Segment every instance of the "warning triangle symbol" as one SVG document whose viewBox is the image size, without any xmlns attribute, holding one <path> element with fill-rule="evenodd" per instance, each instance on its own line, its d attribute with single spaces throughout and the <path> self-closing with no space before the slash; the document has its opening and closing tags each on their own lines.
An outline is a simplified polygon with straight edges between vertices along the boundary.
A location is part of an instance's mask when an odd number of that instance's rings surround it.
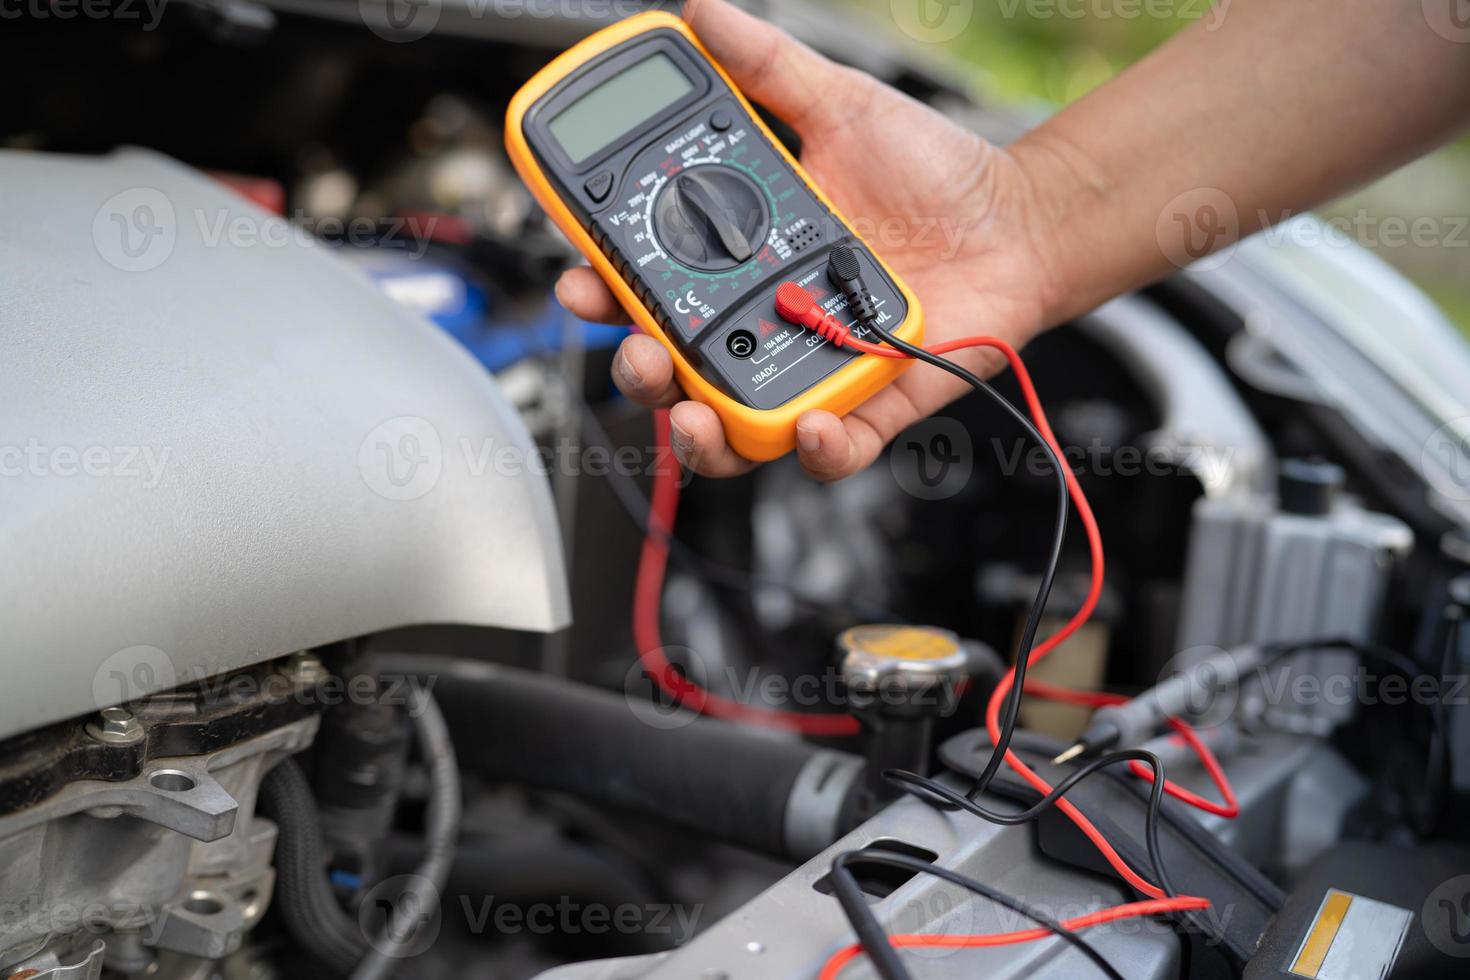
<svg viewBox="0 0 1470 980">
<path fill-rule="evenodd" d="M 704 321 L 700 318 L 693 315 L 690 315 L 688 319 L 688 325 L 690 330 L 696 330 L 703 325 Z"/>
<path fill-rule="evenodd" d="M 768 336 L 772 333 L 779 329 L 778 325 L 761 317 L 759 320 L 759 332 L 762 337 Z"/>
</svg>

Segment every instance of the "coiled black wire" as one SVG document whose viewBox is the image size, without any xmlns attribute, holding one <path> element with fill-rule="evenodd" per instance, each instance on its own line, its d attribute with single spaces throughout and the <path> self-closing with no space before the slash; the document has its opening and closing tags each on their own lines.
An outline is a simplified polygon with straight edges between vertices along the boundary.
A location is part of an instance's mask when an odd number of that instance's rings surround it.
<svg viewBox="0 0 1470 980">
<path fill-rule="evenodd" d="M 990 810 L 937 781 L 906 770 L 889 769 L 882 773 L 884 779 L 902 790 L 943 808 L 963 810 L 989 822 L 1007 826 L 1016 826 L 1035 820 L 1052 807 L 1073 787 L 1092 774 L 1119 762 L 1138 761 L 1145 763 L 1154 773 L 1146 815 L 1145 837 L 1150 863 L 1154 870 L 1160 889 L 1168 897 L 1177 897 L 1177 892 L 1169 879 L 1162 860 L 1159 839 L 1159 825 L 1165 777 L 1163 764 L 1155 754 L 1142 749 L 1123 749 L 1106 754 L 1073 771 L 1032 807 L 1015 814 Z"/>
<path fill-rule="evenodd" d="M 884 778 L 930 802 L 961 809 L 997 824 L 1016 825 L 1036 819 L 1082 779 L 1109 765 L 1134 759 L 1148 763 L 1154 773 L 1146 826 L 1147 848 L 1162 891 L 1170 897 L 1176 896 L 1161 862 L 1158 840 L 1158 822 L 1164 783 L 1163 765 L 1155 755 L 1141 750 L 1127 750 L 1103 756 L 1073 773 L 1033 807 L 1017 815 L 988 810 L 973 801 L 991 784 L 1013 741 L 1031 651 L 1059 567 L 1064 543 L 1069 504 L 1064 462 L 1027 415 L 977 375 L 949 360 L 903 340 L 878 325 L 876 315 L 861 316 L 863 324 L 890 347 L 960 378 L 1004 410 L 1043 448 L 1051 462 L 1057 486 L 1057 513 L 1047 560 L 1018 645 L 1013 685 L 1003 706 L 999 735 L 988 762 L 967 793 L 959 794 L 934 780 L 903 770 L 884 771 Z M 907 973 L 880 926 L 859 893 L 859 902 L 843 901 L 844 908 L 866 952 L 884 980 L 907 980 Z M 855 254 L 843 245 L 830 252 L 828 275 L 847 294 L 854 312 L 872 312 L 871 304 L 851 302 L 855 292 L 864 292 Z M 856 891 L 856 879 L 839 865 L 846 853 L 834 860 L 833 879 Z M 1090 946 L 1085 948 L 1109 977 L 1118 975 Z M 922 870 L 937 874 L 942 870 L 926 864 Z M 1056 922 L 1046 926 L 1061 935 Z"/>
<path fill-rule="evenodd" d="M 1016 655 L 1014 683 L 1003 708 L 999 736 L 994 752 L 968 793 L 973 798 L 983 792 L 996 774 L 1013 740 L 1030 655 L 1060 563 L 1065 538 L 1069 501 L 1064 462 L 1027 416 L 985 381 L 961 366 L 901 339 L 879 326 L 874 319 L 866 319 L 863 324 L 885 343 L 915 359 L 939 368 L 965 381 L 1003 409 L 1044 449 L 1051 463 L 1057 486 L 1057 508 L 1052 537 L 1039 588 L 1028 613 Z"/>
<path fill-rule="evenodd" d="M 1109 978 L 1119 975 L 1093 947 L 1065 928 L 1014 899 L 951 870 L 902 855 L 871 849 L 841 853 L 834 860 L 832 868 L 833 889 L 866 953 L 883 980 L 907 980 L 909 975 L 866 901 L 848 866 L 854 863 L 887 863 L 934 875 L 981 894 L 1032 919 L 1083 951 Z M 1148 804 L 1145 828 L 1147 850 L 1162 892 L 1170 898 L 1178 895 L 1164 868 L 1159 841 L 1159 823 L 1166 776 L 1162 762 L 1153 753 L 1140 749 L 1125 749 L 1105 755 L 1072 772 L 1036 804 L 1016 814 L 989 810 L 936 780 L 906 770 L 888 769 L 882 773 L 884 780 L 940 808 L 965 811 L 998 825 L 1017 826 L 1039 818 L 1082 780 L 1110 765 L 1135 760 L 1148 764 L 1154 775 Z"/>
</svg>

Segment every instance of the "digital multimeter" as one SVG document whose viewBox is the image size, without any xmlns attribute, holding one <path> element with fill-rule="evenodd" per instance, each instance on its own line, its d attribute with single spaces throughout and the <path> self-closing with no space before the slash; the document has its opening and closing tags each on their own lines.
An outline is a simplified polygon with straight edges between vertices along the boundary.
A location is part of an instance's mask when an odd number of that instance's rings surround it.
<svg viewBox="0 0 1470 980">
<path fill-rule="evenodd" d="M 824 273 L 828 250 L 844 243 L 857 251 L 883 327 L 912 343 L 921 343 L 922 314 L 912 291 L 871 252 L 775 137 L 681 19 L 655 11 L 627 18 L 585 39 L 540 70 L 511 100 L 505 141 L 514 166 L 540 203 L 604 279 L 639 328 L 662 341 L 673 355 L 677 378 L 687 394 L 717 410 L 732 448 L 749 459 L 772 460 L 793 448 L 797 416 L 816 407 L 844 415 L 881 389 L 911 362 L 856 354 L 778 317 L 774 291 L 787 279 L 805 287 L 840 317 L 846 300 L 828 286 Z"/>
</svg>

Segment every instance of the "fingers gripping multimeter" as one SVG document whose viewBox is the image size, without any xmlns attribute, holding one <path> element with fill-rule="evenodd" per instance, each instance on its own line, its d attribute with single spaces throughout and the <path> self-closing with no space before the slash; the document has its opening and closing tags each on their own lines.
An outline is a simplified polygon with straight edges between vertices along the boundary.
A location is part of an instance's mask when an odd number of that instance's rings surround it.
<svg viewBox="0 0 1470 980">
<path fill-rule="evenodd" d="M 841 317 L 846 300 L 829 288 L 824 274 L 827 251 L 843 243 L 856 249 L 884 328 L 915 344 L 921 341 L 922 313 L 911 291 L 871 252 L 759 118 L 681 18 L 655 11 L 626 19 L 587 38 L 551 62 L 516 94 L 507 113 L 506 144 L 514 165 L 541 204 L 604 279 L 640 329 L 662 341 L 673 355 L 676 376 L 686 393 L 718 411 L 731 447 L 749 459 L 770 460 L 793 448 L 797 416 L 816 407 L 845 415 L 894 379 L 910 362 L 863 356 L 780 319 L 775 310 L 775 289 L 789 279 L 809 289 L 832 312 Z"/>
</svg>

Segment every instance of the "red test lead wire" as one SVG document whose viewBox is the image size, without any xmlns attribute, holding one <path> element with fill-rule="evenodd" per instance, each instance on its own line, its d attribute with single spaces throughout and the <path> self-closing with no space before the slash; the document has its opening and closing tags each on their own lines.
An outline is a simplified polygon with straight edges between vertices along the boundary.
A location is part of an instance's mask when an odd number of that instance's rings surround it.
<svg viewBox="0 0 1470 980">
<path fill-rule="evenodd" d="M 1204 812 L 1232 820 L 1239 815 L 1238 801 L 1218 759 L 1190 725 L 1176 718 L 1169 718 L 1167 722 L 1196 755 L 1224 802 L 1218 803 L 1179 786 L 1169 779 L 1165 780 L 1164 791 L 1179 800 Z M 1024 688 L 1025 693 L 1046 699 L 1094 708 L 1125 703 L 1129 700 L 1126 696 L 1103 692 L 1079 691 L 1028 678 Z M 1154 773 L 1146 763 L 1138 760 L 1130 760 L 1128 769 L 1136 776 L 1148 782 L 1153 782 Z"/>
<path fill-rule="evenodd" d="M 808 734 L 819 728 L 826 734 L 852 734 L 856 729 L 848 715 L 787 712 L 751 707 L 709 693 L 675 671 L 662 653 L 658 627 L 659 599 L 667 557 L 667 535 L 672 529 L 678 494 L 676 467 L 660 463 L 655 479 L 653 510 L 635 592 L 635 638 L 645 670 L 668 693 L 694 709 L 729 719 L 793 728 Z M 1086 531 L 1091 563 L 1091 584 L 1082 606 L 1063 627 L 1031 650 L 1029 665 L 1050 653 L 1088 621 L 1100 597 L 1104 573 L 1104 556 L 1097 522 L 1074 474 L 1066 467 L 1063 472 L 1068 492 Z M 839 347 L 849 347 L 878 356 L 902 358 L 902 352 L 853 337 L 849 328 L 824 311 L 804 289 L 788 281 L 777 290 L 777 312 L 788 321 L 808 327 Z M 1064 458 L 1026 368 L 1013 347 L 997 338 L 976 336 L 939 343 L 926 348 L 937 355 L 969 347 L 988 347 L 1000 351 L 1014 372 L 1035 426 L 1060 460 Z M 1201 899 L 1187 897 L 1171 900 L 1132 869 L 1084 814 L 1064 797 L 1057 804 L 1124 880 L 1138 891 L 1163 903 L 1182 903 L 1172 910 L 1197 907 Z M 1014 668 L 1006 673 L 987 704 L 985 723 L 992 740 L 999 739 L 999 712 L 1014 684 Z M 1007 752 L 1005 762 L 1043 796 L 1053 788 L 1013 752 Z M 1235 802 L 1224 776 L 1205 746 L 1197 740 L 1190 740 L 1226 798 L 1228 808 Z M 657 423 L 660 447 L 668 445 L 667 413 L 659 412 Z M 1196 804 L 1214 805 L 1175 786 L 1172 795 Z M 1192 736 L 1185 725 L 1178 729 L 1187 740 Z"/>
<path fill-rule="evenodd" d="M 887 938 L 894 947 L 986 948 L 1039 940 L 1055 936 L 1051 930 L 1040 927 L 1003 933 L 972 935 L 927 934 L 894 934 Z M 1181 898 L 1164 900 L 1153 899 L 1117 905 L 1065 920 L 1059 924 L 1073 932 L 1101 924 L 1127 919 L 1208 908 L 1210 903 L 1203 898 Z M 844 966 L 862 953 L 861 945 L 853 944 L 837 951 L 824 965 L 817 980 L 836 980 Z"/>
<path fill-rule="evenodd" d="M 1101 595 L 1105 564 L 1100 533 L 1093 513 L 1070 467 L 1062 468 L 1069 495 L 1083 525 L 1088 540 L 1091 563 L 1090 585 L 1083 603 L 1069 621 L 1030 651 L 1028 666 L 1042 659 L 1084 625 L 1092 614 Z M 824 311 L 802 287 L 788 281 L 779 287 L 776 295 L 777 311 L 784 318 L 811 328 L 839 347 L 846 346 L 880 356 L 905 356 L 900 352 L 851 337 L 850 329 Z M 935 354 L 977 345 L 995 348 L 1005 356 L 1017 378 L 1034 424 L 1060 461 L 1066 457 L 1050 427 L 1026 368 L 1013 348 L 996 337 L 970 337 L 933 346 Z M 1056 804 L 1091 842 L 1115 871 L 1132 887 L 1151 898 L 1165 899 L 1164 892 L 1131 868 L 1090 820 L 1064 796 Z M 985 725 L 992 742 L 999 742 L 999 712 L 1014 684 L 1014 667 L 1003 676 L 986 706 Z M 1044 797 L 1053 788 L 1011 750 L 1003 757 L 1012 770 Z"/>
<path fill-rule="evenodd" d="M 660 619 L 661 599 L 668 559 L 668 541 L 674 525 L 680 491 L 679 466 L 670 449 L 670 423 L 667 410 L 658 410 L 654 417 L 658 457 L 655 462 L 648 531 L 645 536 L 635 582 L 633 614 L 634 639 L 642 669 L 669 697 L 690 710 L 726 720 L 792 730 L 811 737 L 854 736 L 861 730 L 856 718 L 846 713 L 809 713 L 752 706 L 712 693 L 688 678 L 669 661 L 663 650 Z"/>
<path fill-rule="evenodd" d="M 1062 628 L 1032 649 L 1027 661 L 1030 666 L 1046 656 L 1088 621 L 1100 598 L 1104 574 L 1104 556 L 1097 522 L 1072 470 L 1064 466 L 1063 473 L 1069 495 L 1081 519 L 1088 540 L 1092 570 L 1089 590 L 1081 607 Z M 823 310 L 807 292 L 789 281 L 777 289 L 777 310 L 785 319 L 808 327 L 839 347 L 848 346 L 876 356 L 904 357 L 902 352 L 854 338 L 849 328 Z M 1179 911 L 1208 907 L 1208 900 L 1189 896 L 1170 898 L 1135 872 L 1089 819 L 1064 796 L 1056 804 L 1088 838 L 1117 873 L 1135 889 L 1157 901 L 1156 912 Z M 1003 353 L 1015 374 L 1034 424 L 1059 461 L 1066 457 L 1049 425 L 1029 375 L 1016 350 L 997 338 L 976 336 L 942 343 L 925 348 L 936 355 L 974 346 L 990 347 Z M 985 723 L 992 742 L 999 742 L 999 712 L 1014 684 L 1014 667 L 1007 672 L 987 703 Z M 1182 724 L 1176 727 L 1197 751 L 1227 800 L 1227 807 L 1234 808 L 1235 800 L 1222 771 L 1206 747 Z M 1006 751 L 1005 762 L 1042 796 L 1053 788 L 1011 751 Z M 992 936 L 960 937 L 964 945 L 986 945 L 1043 938 L 1050 933 L 1044 930 L 1032 930 L 1007 938 Z M 850 948 L 833 954 L 820 974 L 824 980 L 835 977 L 842 964 L 857 953 Z M 902 945 L 946 945 L 955 942 L 951 937 L 914 936 Z M 1098 916 L 1123 915 L 1124 906 L 1102 910 Z M 1173 795 L 1188 794 L 1196 802 L 1211 804 L 1175 786 Z"/>
</svg>

